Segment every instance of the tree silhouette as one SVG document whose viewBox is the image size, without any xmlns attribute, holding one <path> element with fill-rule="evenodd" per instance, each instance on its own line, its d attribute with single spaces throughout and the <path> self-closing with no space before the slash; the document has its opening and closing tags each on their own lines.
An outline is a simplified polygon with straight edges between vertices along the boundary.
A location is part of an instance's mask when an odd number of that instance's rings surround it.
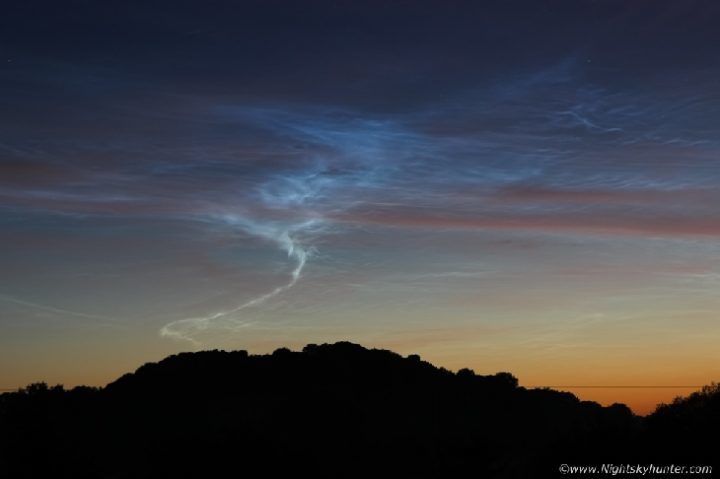
<svg viewBox="0 0 720 479">
<path fill-rule="evenodd" d="M 25 478 L 50 477 L 97 478 L 218 477 L 228 471 L 237 476 L 309 475 L 320 478 L 413 477 L 554 477 L 561 463 L 593 463 L 615 461 L 666 463 L 675 459 L 710 462 L 715 453 L 701 435 L 717 430 L 720 390 L 717 384 L 660 408 L 648 418 L 635 417 L 626 405 L 601 406 L 566 393 L 545 389 L 524 389 L 512 374 L 479 375 L 466 367 L 455 373 L 433 366 L 416 355 L 404 357 L 387 350 L 367 349 L 351 342 L 309 344 L 299 353 L 283 347 L 268 355 L 250 355 L 245 351 L 207 351 L 173 355 L 157 363 L 148 363 L 102 388 L 79 387 L 70 390 L 37 382 L 17 392 L 0 395 L 0 477 Z"/>
</svg>

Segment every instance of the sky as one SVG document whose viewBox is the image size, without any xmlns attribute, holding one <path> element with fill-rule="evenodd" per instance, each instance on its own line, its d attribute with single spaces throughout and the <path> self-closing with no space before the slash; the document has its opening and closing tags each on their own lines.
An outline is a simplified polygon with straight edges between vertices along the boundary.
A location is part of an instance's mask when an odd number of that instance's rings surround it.
<svg viewBox="0 0 720 479">
<path fill-rule="evenodd" d="M 0 13 L 0 388 L 15 388 L 33 382 L 102 385 L 143 364 L 176 352 L 219 348 L 264 353 L 279 347 L 346 340 L 412 354 L 453 370 L 468 366 L 481 375 L 510 370 L 526 386 L 557 386 L 603 404 L 622 401 L 641 413 L 720 378 L 720 39 L 720 4 L 710 0 L 315 1 L 8 1 Z"/>
</svg>

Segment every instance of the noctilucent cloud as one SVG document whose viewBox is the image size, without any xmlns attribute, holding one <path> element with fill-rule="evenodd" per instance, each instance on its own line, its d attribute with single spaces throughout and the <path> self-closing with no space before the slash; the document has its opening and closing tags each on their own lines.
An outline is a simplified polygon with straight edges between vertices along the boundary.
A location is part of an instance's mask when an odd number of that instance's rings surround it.
<svg viewBox="0 0 720 479">
<path fill-rule="evenodd" d="M 712 1 L 526 0 L 471 2 L 298 1 L 165 2 L 12 1 L 2 7 L 0 25 L 0 387 L 13 388 L 38 380 L 75 384 L 103 384 L 143 363 L 183 349 L 218 348 L 267 352 L 277 347 L 343 340 L 414 354 L 448 368 L 472 367 L 481 374 L 509 370 L 526 386 L 562 386 L 589 400 L 626 402 L 641 412 L 720 375 L 720 114 L 720 4 Z M 676 386 L 672 388 L 579 389 L 583 386 Z"/>
</svg>

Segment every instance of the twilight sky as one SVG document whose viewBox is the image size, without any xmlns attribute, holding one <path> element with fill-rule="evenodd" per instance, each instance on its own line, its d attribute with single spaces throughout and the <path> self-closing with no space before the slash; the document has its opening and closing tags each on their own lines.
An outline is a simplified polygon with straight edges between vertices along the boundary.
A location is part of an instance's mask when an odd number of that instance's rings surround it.
<svg viewBox="0 0 720 479">
<path fill-rule="evenodd" d="M 202 348 L 247 349 L 254 353 L 344 339 L 421 356 L 447 368 L 471 367 L 481 374 L 509 370 L 525 385 L 701 385 L 720 378 L 720 54 L 720 4 L 712 0 L 306 1 L 8 1 L 0 13 L 0 389 L 38 381 L 101 385 L 144 362 L 178 351 Z M 689 389 L 570 389 L 584 399 L 627 402 L 640 413 Z"/>
</svg>

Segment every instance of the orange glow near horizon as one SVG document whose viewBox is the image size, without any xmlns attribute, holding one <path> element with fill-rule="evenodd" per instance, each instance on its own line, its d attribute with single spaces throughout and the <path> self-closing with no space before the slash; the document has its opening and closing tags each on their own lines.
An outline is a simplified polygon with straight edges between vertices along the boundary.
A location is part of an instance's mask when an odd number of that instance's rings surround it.
<svg viewBox="0 0 720 479">
<path fill-rule="evenodd" d="M 702 388 L 686 387 L 682 388 L 664 387 L 660 388 L 652 387 L 648 388 L 640 387 L 610 387 L 608 388 L 558 388 L 558 390 L 564 390 L 572 393 L 581 400 L 594 401 L 604 406 L 608 406 L 614 403 L 623 403 L 630 407 L 634 413 L 643 416 L 652 413 L 658 405 L 671 403 L 676 397 L 685 397 Z"/>
<path fill-rule="evenodd" d="M 672 402 L 676 397 L 684 397 L 715 381 L 720 371 L 715 369 L 716 374 L 685 374 L 682 368 L 675 365 L 674 371 L 645 369 L 653 357 L 628 363 L 622 356 L 616 364 L 604 358 L 604 370 L 600 371 L 586 363 L 574 364 L 570 361 L 561 361 L 565 366 L 552 365 L 556 358 L 547 359 L 530 364 L 524 363 L 517 358 L 480 355 L 473 349 L 439 347 L 444 337 L 438 332 L 434 332 L 436 341 L 421 335 L 414 339 L 392 339 L 394 334 L 387 334 L 384 341 L 373 337 L 355 341 L 369 348 L 389 349 L 404 355 L 419 353 L 423 359 L 438 367 L 444 367 L 453 371 L 467 367 L 482 375 L 505 371 L 518 377 L 519 385 L 526 388 L 545 387 L 572 393 L 581 400 L 593 401 L 605 406 L 615 403 L 627 404 L 637 415 L 646 415 L 653 412 L 659 404 Z M 61 384 L 68 388 L 81 385 L 101 387 L 127 373 L 132 372 L 146 362 L 156 362 L 175 352 L 169 349 L 159 353 L 147 347 L 143 350 L 124 350 L 115 355 L 105 355 L 105 361 L 97 361 L 98 350 L 76 351 L 73 355 L 54 358 L 40 354 L 35 357 L 35 363 L 14 368 L 11 374 L 4 374 L 2 387 L 7 390 L 23 387 L 34 382 L 46 382 L 51 385 Z M 313 341 L 292 340 L 284 341 L 259 341 L 249 348 L 223 348 L 227 350 L 247 349 L 253 354 L 268 353 L 279 347 L 287 346 L 299 352 L 307 343 L 335 342 L 342 338 L 317 338 Z M 686 364 L 688 370 L 699 367 L 699 362 Z"/>
</svg>

